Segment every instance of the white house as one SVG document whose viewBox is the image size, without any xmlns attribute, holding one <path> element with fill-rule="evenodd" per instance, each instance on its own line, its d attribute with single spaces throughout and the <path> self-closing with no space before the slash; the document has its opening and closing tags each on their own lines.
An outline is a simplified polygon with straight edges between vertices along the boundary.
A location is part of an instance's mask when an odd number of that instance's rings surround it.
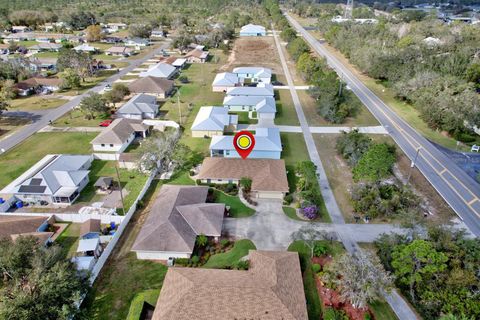
<svg viewBox="0 0 480 320">
<path fill-rule="evenodd" d="M 68 205 L 74 202 L 89 181 L 89 171 L 93 158 L 91 155 L 74 155 L 52 154 L 46 156 L 25 172 L 2 190 L 1 189 L 0 194 L 11 195 L 22 201 L 41 204 L 43 202 L 61 205 Z"/>
<path fill-rule="evenodd" d="M 122 118 L 142 120 L 145 119 L 151 119 L 155 118 L 158 112 L 158 106 L 156 98 L 154 96 L 145 94 L 138 94 L 133 97 L 119 109 L 116 113 L 118 117 Z"/>
<path fill-rule="evenodd" d="M 125 46 L 129 46 L 134 47 L 138 50 L 139 50 L 143 47 L 149 46 L 150 45 L 150 41 L 148 39 L 136 38 L 130 38 L 132 39 L 128 39 L 124 42 Z"/>
<path fill-rule="evenodd" d="M 267 84 L 271 83 L 272 72 L 271 69 L 262 67 L 238 67 L 233 69 L 233 73 L 236 74 L 242 84 L 257 83 L 267 83 Z"/>
<path fill-rule="evenodd" d="M 232 112 L 257 112 L 257 116 L 259 120 L 266 119 L 271 120 L 275 119 L 276 107 L 275 101 L 273 97 L 255 96 L 226 96 L 223 102 L 223 106 Z"/>
<path fill-rule="evenodd" d="M 216 75 L 214 80 L 212 84 L 212 91 L 215 92 L 225 92 L 230 88 L 236 87 L 241 85 L 240 80 L 236 74 L 228 72 L 223 72 L 225 73 L 220 73 Z"/>
<path fill-rule="evenodd" d="M 257 96 L 270 97 L 274 97 L 274 90 L 272 85 L 270 84 L 264 83 L 260 83 L 255 87 L 246 86 L 238 87 L 228 88 L 226 92 L 227 96 Z"/>
<path fill-rule="evenodd" d="M 257 128 L 254 135 L 255 141 L 254 147 L 248 157 L 250 159 L 280 159 L 282 150 L 283 150 L 280 137 L 280 132 L 278 128 Z M 240 158 L 240 156 L 236 150 L 233 141 L 235 136 L 213 136 L 209 148 L 211 157 Z"/>
<path fill-rule="evenodd" d="M 136 137 L 146 137 L 149 127 L 140 123 L 142 121 L 119 118 L 121 119 L 116 119 L 93 140 L 91 142 L 93 149 L 95 158 L 106 160 L 118 160 L 120 154 L 131 144 Z"/>
<path fill-rule="evenodd" d="M 191 129 L 192 133 L 192 137 L 204 137 L 206 136 L 211 137 L 215 135 L 221 135 L 225 132 L 232 132 L 236 129 L 238 122 L 238 116 L 234 115 L 228 114 L 228 110 L 222 107 L 205 106 L 201 107 L 192 125 Z"/>
<path fill-rule="evenodd" d="M 266 28 L 260 25 L 248 24 L 244 26 L 242 26 L 240 32 L 240 36 L 266 36 Z"/>
<path fill-rule="evenodd" d="M 97 48 L 84 43 L 84 44 L 79 45 L 73 48 L 73 50 L 77 51 L 93 53 L 100 51 Z"/>
<path fill-rule="evenodd" d="M 39 43 L 37 44 L 32 46 L 28 48 L 29 52 L 34 53 L 36 53 L 44 51 L 49 51 L 58 52 L 62 47 L 62 45 L 61 44 L 53 43 Z"/>
<path fill-rule="evenodd" d="M 169 64 L 165 63 L 159 63 L 152 66 L 146 71 L 139 74 L 140 77 L 145 77 L 149 76 L 163 78 L 170 79 L 174 77 L 178 71 L 175 67 Z"/>
</svg>

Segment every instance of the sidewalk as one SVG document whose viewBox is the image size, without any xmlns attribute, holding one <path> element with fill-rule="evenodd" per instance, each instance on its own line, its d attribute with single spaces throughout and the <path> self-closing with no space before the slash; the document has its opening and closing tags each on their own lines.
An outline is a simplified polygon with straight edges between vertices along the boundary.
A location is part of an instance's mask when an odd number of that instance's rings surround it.
<svg viewBox="0 0 480 320">
<path fill-rule="evenodd" d="M 358 129 L 360 133 L 375 134 L 388 134 L 388 131 L 382 126 L 351 127 L 341 126 L 323 126 L 319 127 L 309 127 L 310 133 L 333 134 L 338 134 L 344 131 L 348 132 L 354 129 Z M 273 127 L 278 128 L 281 132 L 294 133 L 302 133 L 302 127 L 300 126 L 273 125 L 267 127 Z M 259 127 L 266 127 L 263 125 L 253 125 L 241 124 L 237 126 L 238 130 L 254 130 Z"/>
<path fill-rule="evenodd" d="M 105 128 L 101 127 L 56 127 L 48 125 L 37 131 L 40 132 L 100 132 Z"/>
</svg>

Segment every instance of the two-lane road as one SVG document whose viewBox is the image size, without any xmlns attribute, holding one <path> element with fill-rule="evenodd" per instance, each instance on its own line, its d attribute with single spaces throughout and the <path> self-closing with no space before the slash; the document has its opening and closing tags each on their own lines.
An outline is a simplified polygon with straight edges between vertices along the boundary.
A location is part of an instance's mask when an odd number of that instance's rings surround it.
<svg viewBox="0 0 480 320">
<path fill-rule="evenodd" d="M 84 93 L 76 97 L 57 108 L 49 110 L 37 118 L 39 119 L 34 119 L 32 123 L 18 130 L 0 141 L 0 150 L 4 149 L 4 152 L 12 148 L 26 139 L 53 121 L 59 118 L 79 104 L 82 98 L 89 94 L 91 92 L 101 92 L 108 83 L 110 85 L 121 77 L 125 75 L 144 63 L 145 62 L 169 47 L 170 43 L 169 40 L 162 45 L 140 59 L 132 60 L 129 65 L 118 72 Z"/>
<path fill-rule="evenodd" d="M 285 12 L 286 17 L 290 23 L 303 37 L 318 54 L 325 57 L 328 63 L 348 85 L 376 118 L 388 131 L 398 145 L 410 159 L 415 159 L 418 150 L 418 156 L 415 165 L 463 221 L 473 234 L 480 237 L 480 186 L 445 155 L 401 118 L 393 111 L 367 87 L 344 65 L 294 19 Z"/>
</svg>

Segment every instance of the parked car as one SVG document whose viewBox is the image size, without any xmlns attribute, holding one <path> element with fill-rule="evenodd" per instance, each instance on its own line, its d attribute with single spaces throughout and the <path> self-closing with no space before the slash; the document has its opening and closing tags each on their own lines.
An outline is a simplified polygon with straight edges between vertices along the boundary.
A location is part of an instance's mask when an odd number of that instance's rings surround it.
<svg viewBox="0 0 480 320">
<path fill-rule="evenodd" d="M 105 92 L 110 91 L 112 90 L 112 86 L 109 84 L 107 84 L 104 89 Z"/>
<path fill-rule="evenodd" d="M 107 127 L 111 124 L 113 120 L 106 120 L 102 121 L 99 125 L 101 127 Z"/>
</svg>

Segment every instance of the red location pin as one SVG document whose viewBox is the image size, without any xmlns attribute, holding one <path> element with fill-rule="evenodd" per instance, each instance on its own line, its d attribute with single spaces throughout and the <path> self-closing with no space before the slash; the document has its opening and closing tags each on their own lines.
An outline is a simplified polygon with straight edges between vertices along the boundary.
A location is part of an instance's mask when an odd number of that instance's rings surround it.
<svg viewBox="0 0 480 320">
<path fill-rule="evenodd" d="M 239 155 L 244 159 L 246 159 L 253 149 L 255 145 L 255 141 L 254 137 L 252 133 L 248 131 L 240 131 L 234 136 L 233 143 L 235 148 Z"/>
</svg>

